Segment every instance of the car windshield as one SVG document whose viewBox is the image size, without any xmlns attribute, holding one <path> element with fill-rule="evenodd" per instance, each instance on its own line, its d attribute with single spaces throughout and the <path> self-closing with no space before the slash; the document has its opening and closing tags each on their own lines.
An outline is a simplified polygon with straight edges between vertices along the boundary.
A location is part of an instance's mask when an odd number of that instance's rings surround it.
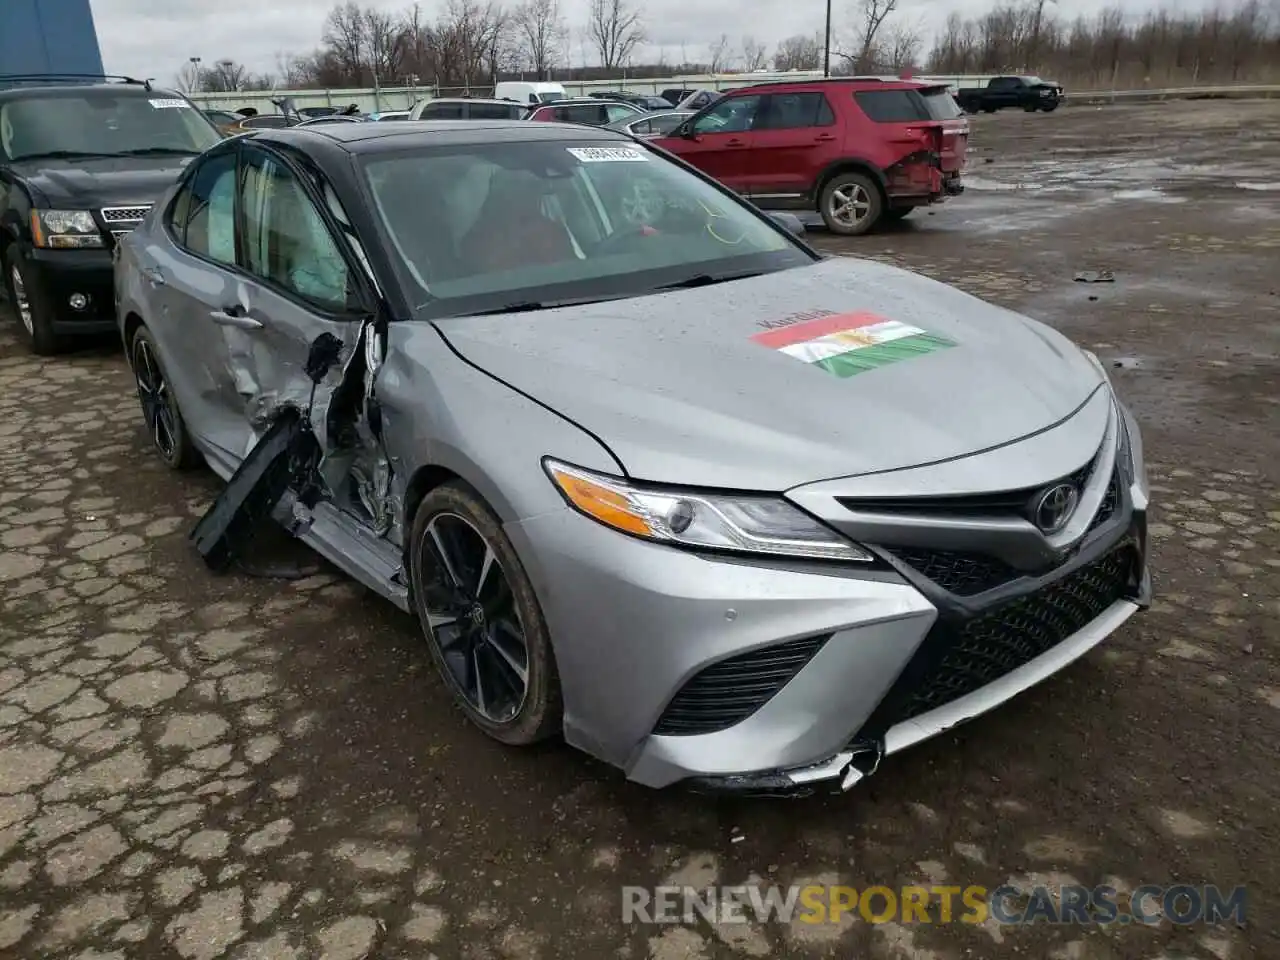
<svg viewBox="0 0 1280 960">
<path fill-rule="evenodd" d="M 364 167 L 375 205 L 420 318 L 493 311 L 515 306 L 526 310 L 558 301 L 636 296 L 674 285 L 697 285 L 814 262 L 813 255 L 756 212 L 680 166 L 635 144 L 559 140 L 438 147 L 367 158 Z"/>
<path fill-rule="evenodd" d="M 0 151 L 7 160 L 18 160 L 43 157 L 112 156 L 153 153 L 198 154 L 223 139 L 207 118 L 188 101 L 163 95 L 93 91 L 77 95 L 30 96 L 0 104 Z"/>
</svg>

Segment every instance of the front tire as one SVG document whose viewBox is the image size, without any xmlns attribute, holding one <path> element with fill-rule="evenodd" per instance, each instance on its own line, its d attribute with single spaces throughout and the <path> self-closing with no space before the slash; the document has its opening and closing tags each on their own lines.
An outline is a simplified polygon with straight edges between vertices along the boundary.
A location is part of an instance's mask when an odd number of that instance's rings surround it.
<svg viewBox="0 0 1280 960">
<path fill-rule="evenodd" d="M 174 471 L 189 470 L 199 462 L 199 455 L 191 442 L 187 428 L 160 362 L 154 341 L 145 326 L 138 326 L 129 345 L 129 358 L 144 419 L 153 445 L 165 465 Z"/>
<path fill-rule="evenodd" d="M 21 260 L 17 243 L 10 246 L 4 265 L 6 290 L 11 307 L 16 315 L 30 349 L 39 356 L 51 356 L 60 353 L 63 348 L 63 340 L 54 333 L 52 325 L 53 311 L 43 290 L 31 280 Z"/>
<path fill-rule="evenodd" d="M 831 233 L 847 236 L 855 236 L 864 234 L 871 230 L 881 218 L 884 204 L 878 185 L 866 174 L 852 172 L 836 175 L 822 190 L 818 210 Z"/>
<path fill-rule="evenodd" d="M 563 711 L 558 674 L 546 624 L 532 586 L 497 516 L 469 486 L 453 481 L 430 491 L 415 512 L 410 541 L 409 566 L 414 607 L 437 667 L 456 704 L 474 725 L 502 744 L 524 746 L 546 739 L 562 731 Z"/>
</svg>

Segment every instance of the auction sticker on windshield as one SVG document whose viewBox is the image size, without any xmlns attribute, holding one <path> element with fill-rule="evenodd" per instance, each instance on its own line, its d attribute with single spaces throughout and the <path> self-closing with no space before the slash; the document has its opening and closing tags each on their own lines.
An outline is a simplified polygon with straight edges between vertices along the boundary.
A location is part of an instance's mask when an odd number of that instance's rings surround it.
<svg viewBox="0 0 1280 960">
<path fill-rule="evenodd" d="M 568 152 L 582 162 L 586 163 L 601 162 L 647 162 L 648 158 L 642 152 L 626 147 L 592 147 L 567 148 Z"/>
<path fill-rule="evenodd" d="M 153 99 L 149 100 L 150 105 L 156 109 L 176 109 L 187 108 L 189 105 L 185 100 L 169 98 L 171 99 Z"/>
<path fill-rule="evenodd" d="M 861 312 L 825 316 L 755 334 L 751 340 L 843 378 L 922 355 L 955 346 L 953 342 L 914 326 L 869 313 Z"/>
</svg>

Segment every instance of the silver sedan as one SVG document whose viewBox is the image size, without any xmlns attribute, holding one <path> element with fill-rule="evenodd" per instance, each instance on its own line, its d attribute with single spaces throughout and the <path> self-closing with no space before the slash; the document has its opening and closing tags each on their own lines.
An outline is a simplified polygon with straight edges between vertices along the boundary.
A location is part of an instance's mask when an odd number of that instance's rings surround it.
<svg viewBox="0 0 1280 960">
<path fill-rule="evenodd" d="M 852 787 L 889 755 L 989 710 L 1070 664 L 1149 603 L 1146 524 L 1148 493 L 1140 434 L 1097 359 L 1049 327 L 919 275 L 866 259 L 820 256 L 780 221 L 649 145 L 602 128 L 518 122 L 335 124 L 256 133 L 224 142 L 199 157 L 118 251 L 115 298 L 145 423 L 160 458 L 177 469 L 203 460 L 229 484 L 192 534 L 196 548 L 215 571 L 252 552 L 254 530 L 275 520 L 366 586 L 417 618 L 446 691 L 476 726 L 508 746 L 560 736 L 642 783 L 777 794 Z"/>
</svg>

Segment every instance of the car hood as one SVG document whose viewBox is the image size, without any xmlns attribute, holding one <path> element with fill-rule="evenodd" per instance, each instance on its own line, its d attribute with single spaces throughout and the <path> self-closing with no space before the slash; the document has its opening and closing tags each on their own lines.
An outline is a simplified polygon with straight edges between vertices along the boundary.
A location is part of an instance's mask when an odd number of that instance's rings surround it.
<svg viewBox="0 0 1280 960">
<path fill-rule="evenodd" d="M 920 275 L 866 260 L 835 257 L 810 266 L 737 281 L 637 298 L 531 312 L 440 320 L 436 324 L 463 358 L 589 430 L 611 449 L 629 475 L 637 479 L 731 489 L 779 491 L 817 480 L 894 470 L 961 457 L 1016 441 L 1072 416 L 1101 383 L 1104 375 L 1085 354 L 1051 328 Z M 869 314 L 915 327 L 952 344 L 844 377 L 780 351 L 776 343 L 803 330 L 840 325 L 832 315 L 865 324 Z"/>
<path fill-rule="evenodd" d="M 94 209 L 105 206 L 155 202 L 180 175 L 194 157 L 130 157 L 71 161 L 63 160 L 40 160 L 14 164 L 24 181 L 41 194 L 42 205 L 62 209 Z"/>
</svg>

